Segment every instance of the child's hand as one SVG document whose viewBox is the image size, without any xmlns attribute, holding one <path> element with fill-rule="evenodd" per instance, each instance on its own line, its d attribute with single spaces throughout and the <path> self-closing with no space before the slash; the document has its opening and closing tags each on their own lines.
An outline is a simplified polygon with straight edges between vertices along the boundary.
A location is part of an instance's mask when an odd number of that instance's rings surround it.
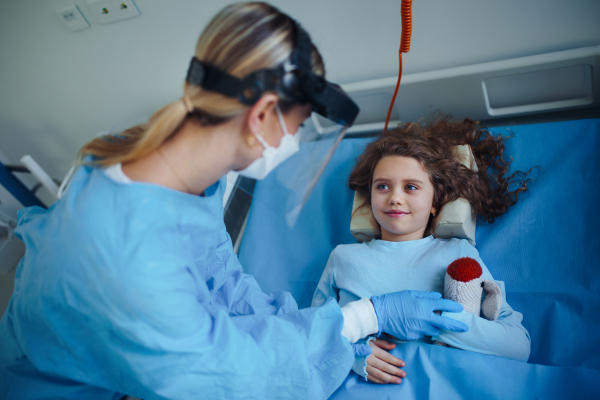
<svg viewBox="0 0 600 400">
<path fill-rule="evenodd" d="M 370 341 L 369 344 L 373 351 L 372 355 L 367 358 L 367 365 L 366 370 L 368 374 L 367 379 L 373 382 L 381 384 L 393 383 L 398 384 L 402 382 L 402 378 L 406 377 L 406 373 L 397 367 L 405 367 L 405 362 L 393 356 L 385 350 L 390 350 L 396 347 L 396 344 L 387 341 L 382 339 L 375 339 L 377 340 Z"/>
</svg>

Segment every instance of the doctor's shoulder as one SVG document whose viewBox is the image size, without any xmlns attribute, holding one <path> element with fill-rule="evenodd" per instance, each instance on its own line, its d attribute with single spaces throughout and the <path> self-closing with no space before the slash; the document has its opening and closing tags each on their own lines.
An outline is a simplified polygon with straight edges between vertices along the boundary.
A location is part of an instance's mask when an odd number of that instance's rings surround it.
<svg viewBox="0 0 600 400">
<path fill-rule="evenodd" d="M 58 201 L 48 210 L 50 219 L 55 220 L 63 234 L 76 237 L 82 245 L 98 246 L 109 252 L 112 247 L 116 251 L 151 232 L 155 213 L 160 211 L 153 202 L 144 201 L 143 195 L 134 190 L 129 190 L 128 185 L 117 183 L 105 174 L 105 168 L 99 167 L 81 166 L 76 177 L 62 198 Z"/>
</svg>

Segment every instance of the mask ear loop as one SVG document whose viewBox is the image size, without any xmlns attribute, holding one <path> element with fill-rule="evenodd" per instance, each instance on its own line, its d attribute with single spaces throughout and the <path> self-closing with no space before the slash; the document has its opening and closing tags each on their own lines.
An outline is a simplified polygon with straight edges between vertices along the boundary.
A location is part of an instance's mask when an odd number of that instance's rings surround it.
<svg viewBox="0 0 600 400">
<path fill-rule="evenodd" d="M 252 132 L 252 133 L 259 142 L 265 149 L 265 150 L 272 147 L 266 141 L 259 133 Z"/>
<path fill-rule="evenodd" d="M 276 104 L 276 111 L 281 127 L 284 137 L 289 134 L 286 127 L 284 119 L 278 104 Z M 271 147 L 261 135 L 252 131 L 252 133 L 262 146 L 266 149 L 271 148 Z"/>
<path fill-rule="evenodd" d="M 278 104 L 276 106 L 276 111 L 281 127 L 284 136 L 288 135 L 292 135 L 288 132 L 282 113 Z"/>
</svg>

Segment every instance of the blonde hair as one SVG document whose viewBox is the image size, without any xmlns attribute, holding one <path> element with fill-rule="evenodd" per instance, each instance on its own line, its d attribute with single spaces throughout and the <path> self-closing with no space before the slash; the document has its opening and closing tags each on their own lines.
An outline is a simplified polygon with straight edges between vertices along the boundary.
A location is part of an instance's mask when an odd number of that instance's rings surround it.
<svg viewBox="0 0 600 400">
<path fill-rule="evenodd" d="M 213 65 L 235 77 L 242 78 L 259 69 L 276 67 L 289 58 L 293 48 L 295 30 L 293 19 L 266 3 L 240 3 L 227 6 L 216 15 L 202 33 L 197 43 L 195 55 L 199 60 Z M 247 110 L 248 106 L 244 105 L 235 98 L 228 97 L 185 82 L 183 98 L 168 104 L 154 113 L 146 123 L 131 128 L 115 136 L 106 136 L 97 138 L 83 146 L 78 155 L 80 162 L 87 156 L 92 156 L 91 164 L 106 166 L 137 160 L 153 152 L 176 133 L 186 119 L 193 118 L 204 126 L 215 125 L 226 121 Z M 315 74 L 324 75 L 324 66 L 318 50 L 313 45 L 312 54 L 312 69 Z M 194 110 L 189 112 L 186 100 L 193 106 Z"/>
</svg>

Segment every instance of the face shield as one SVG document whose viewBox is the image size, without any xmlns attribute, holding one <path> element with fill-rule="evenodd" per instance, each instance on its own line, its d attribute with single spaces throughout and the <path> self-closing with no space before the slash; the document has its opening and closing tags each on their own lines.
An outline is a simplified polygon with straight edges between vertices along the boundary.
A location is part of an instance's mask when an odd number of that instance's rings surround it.
<svg viewBox="0 0 600 400">
<path fill-rule="evenodd" d="M 327 119 L 314 112 L 308 117 L 295 135 L 299 135 L 300 151 L 288 159 L 272 172 L 267 179 L 276 181 L 284 194 L 285 202 L 285 218 L 288 226 L 293 227 L 302 209 L 327 166 L 337 147 L 343 138 L 348 127 Z"/>
<path fill-rule="evenodd" d="M 309 104 L 314 111 L 294 135 L 300 150 L 276 168 L 267 178 L 276 180 L 287 193 L 285 211 L 285 218 L 290 228 L 294 225 L 303 207 L 347 130 L 354 122 L 359 111 L 358 106 L 340 87 L 313 73 L 311 63 L 313 45 L 307 32 L 295 23 L 296 42 L 289 60 L 279 67 L 258 70 L 242 79 L 232 76 L 214 66 L 192 58 L 186 80 L 191 84 L 237 99 L 242 103 L 251 106 L 257 102 L 265 92 L 275 92 L 282 100 L 301 105 Z M 237 181 L 238 188 L 251 194 L 254 185 L 242 179 Z"/>
</svg>

